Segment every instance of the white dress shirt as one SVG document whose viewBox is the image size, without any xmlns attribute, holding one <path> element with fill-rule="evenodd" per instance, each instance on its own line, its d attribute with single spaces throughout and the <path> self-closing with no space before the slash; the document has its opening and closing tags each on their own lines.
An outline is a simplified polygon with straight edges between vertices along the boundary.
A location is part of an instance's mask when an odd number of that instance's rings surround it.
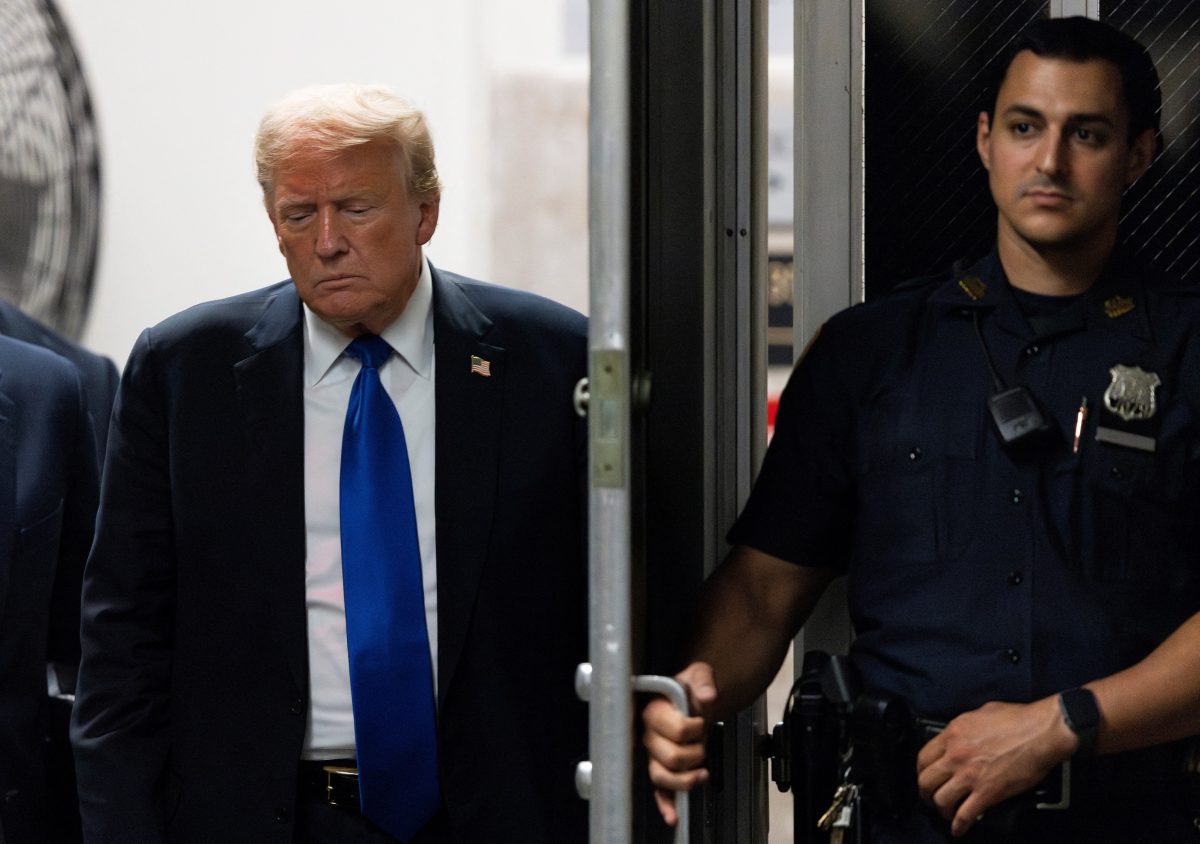
<svg viewBox="0 0 1200 844">
<path fill-rule="evenodd" d="M 304 361 L 305 509 L 307 538 L 306 587 L 311 700 L 302 755 L 308 759 L 354 757 L 355 749 L 346 632 L 340 537 L 340 469 L 343 428 L 351 390 L 361 364 L 342 352 L 351 340 L 304 306 Z M 400 317 L 381 333 L 394 351 L 379 371 L 382 384 L 396 406 L 403 425 L 412 472 L 427 624 L 436 691 L 437 685 L 437 600 L 434 490 L 435 486 L 435 415 L 432 283 L 428 262 L 422 259 L 422 271 L 417 286 Z"/>
</svg>

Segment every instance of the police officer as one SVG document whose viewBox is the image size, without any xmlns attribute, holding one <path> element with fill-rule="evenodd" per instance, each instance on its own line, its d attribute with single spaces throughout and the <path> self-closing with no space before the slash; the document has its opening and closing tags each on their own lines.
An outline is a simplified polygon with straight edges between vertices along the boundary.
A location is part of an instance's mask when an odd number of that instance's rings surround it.
<svg viewBox="0 0 1200 844">
<path fill-rule="evenodd" d="M 893 295 L 841 312 L 824 326 L 782 394 L 775 435 L 747 506 L 729 535 L 734 549 L 705 586 L 683 679 L 701 716 L 684 718 L 660 699 L 644 709 L 645 739 L 661 812 L 673 824 L 671 793 L 707 781 L 702 742 L 706 725 L 738 711 L 763 691 L 826 584 L 845 573 L 855 635 L 850 654 L 868 692 L 902 698 L 915 715 L 949 724 L 917 753 L 912 774 L 921 799 L 910 812 L 872 817 L 873 841 L 938 842 L 963 834 L 982 835 L 999 804 L 1022 807 L 1005 834 L 1012 841 L 1200 841 L 1187 798 L 1183 739 L 1200 732 L 1200 317 L 1200 295 L 1126 257 L 1116 243 L 1122 192 L 1146 172 L 1158 150 L 1158 79 L 1150 58 L 1135 41 L 1096 21 L 1076 18 L 1038 21 L 1016 42 L 989 112 L 978 117 L 977 144 L 999 215 L 993 253 L 966 271 L 904 286 Z M 1059 786 L 1071 809 L 1038 809 L 1028 795 L 1070 759 L 1072 778 Z"/>
</svg>

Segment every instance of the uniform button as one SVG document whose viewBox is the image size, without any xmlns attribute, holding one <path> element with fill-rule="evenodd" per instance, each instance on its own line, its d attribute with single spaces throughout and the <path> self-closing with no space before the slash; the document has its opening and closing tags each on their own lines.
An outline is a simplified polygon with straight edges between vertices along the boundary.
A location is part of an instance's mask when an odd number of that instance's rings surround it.
<svg viewBox="0 0 1200 844">
<path fill-rule="evenodd" d="M 1040 353 L 1040 348 L 1037 344 L 1026 347 L 1025 352 L 1026 356 L 1030 357 L 1035 356 Z"/>
<path fill-rule="evenodd" d="M 1006 650 L 1005 655 L 1008 661 L 1013 664 L 1020 663 L 1021 658 L 1020 652 L 1015 649 L 1010 648 Z"/>
<path fill-rule="evenodd" d="M 290 812 L 288 808 L 284 807 L 276 807 L 274 811 L 274 821 L 280 824 L 285 824 L 290 822 Z"/>
<path fill-rule="evenodd" d="M 918 447 L 913 447 L 908 454 L 908 458 L 912 461 L 916 461 L 920 459 L 922 455 L 922 450 Z"/>
<path fill-rule="evenodd" d="M 290 708 L 291 714 L 296 715 L 303 714 L 304 710 L 305 702 L 303 698 L 297 698 L 292 704 Z"/>
<path fill-rule="evenodd" d="M 1011 493 L 1011 500 L 1013 504 L 1020 504 L 1023 500 L 1024 496 L 1023 492 L 1019 489 L 1013 489 Z"/>
<path fill-rule="evenodd" d="M 1122 481 L 1124 478 L 1124 474 L 1122 470 L 1118 467 L 1115 466 L 1110 469 L 1110 473 L 1113 478 L 1117 481 Z"/>
<path fill-rule="evenodd" d="M 1008 574 L 1007 579 L 1008 584 L 1012 586 L 1016 586 L 1021 584 L 1023 580 L 1022 572 L 1014 571 Z"/>
</svg>

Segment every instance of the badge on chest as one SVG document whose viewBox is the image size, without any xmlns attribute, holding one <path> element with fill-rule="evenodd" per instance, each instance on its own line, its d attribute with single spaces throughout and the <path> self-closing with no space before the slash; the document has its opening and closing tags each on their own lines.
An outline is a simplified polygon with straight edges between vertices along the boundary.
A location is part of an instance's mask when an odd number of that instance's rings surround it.
<svg viewBox="0 0 1200 844">
<path fill-rule="evenodd" d="M 1111 381 L 1103 396 L 1103 406 L 1106 413 L 1097 428 L 1096 441 L 1151 452 L 1155 451 L 1154 420 L 1158 408 L 1155 390 L 1163 383 L 1156 373 L 1145 371 L 1141 367 L 1118 364 L 1110 368 Z"/>
</svg>

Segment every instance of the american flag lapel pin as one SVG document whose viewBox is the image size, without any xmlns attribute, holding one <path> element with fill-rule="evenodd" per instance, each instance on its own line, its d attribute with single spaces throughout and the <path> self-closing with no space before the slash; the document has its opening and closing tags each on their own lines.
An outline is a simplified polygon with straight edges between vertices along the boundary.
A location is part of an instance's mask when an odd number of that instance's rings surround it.
<svg viewBox="0 0 1200 844">
<path fill-rule="evenodd" d="M 485 377 L 491 377 L 490 365 L 490 361 L 476 355 L 472 355 L 470 361 L 470 373 L 479 375 Z"/>
</svg>

